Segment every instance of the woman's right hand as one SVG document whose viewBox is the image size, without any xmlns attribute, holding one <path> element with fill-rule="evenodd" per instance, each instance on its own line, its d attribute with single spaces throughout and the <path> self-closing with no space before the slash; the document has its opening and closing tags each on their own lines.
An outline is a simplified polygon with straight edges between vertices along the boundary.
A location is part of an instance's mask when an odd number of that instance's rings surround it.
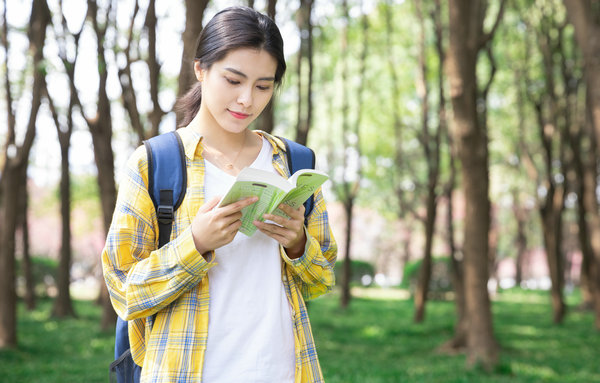
<svg viewBox="0 0 600 383">
<path fill-rule="evenodd" d="M 191 226 L 192 234 L 196 248 L 200 254 L 219 248 L 231 242 L 234 238 L 241 226 L 242 209 L 256 202 L 258 197 L 250 197 L 223 207 L 216 207 L 221 197 L 215 197 L 203 205 L 198 211 L 192 222 Z"/>
</svg>

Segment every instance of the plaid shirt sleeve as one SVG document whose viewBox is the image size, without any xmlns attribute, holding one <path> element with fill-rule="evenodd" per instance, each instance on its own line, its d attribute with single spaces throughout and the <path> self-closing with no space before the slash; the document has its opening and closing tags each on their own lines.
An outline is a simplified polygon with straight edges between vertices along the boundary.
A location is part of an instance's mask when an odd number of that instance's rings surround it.
<svg viewBox="0 0 600 383">
<path fill-rule="evenodd" d="M 156 212 L 148 191 L 148 169 L 145 149 L 141 145 L 128 160 L 125 174 L 121 182 L 113 218 L 102 255 L 103 274 L 110 294 L 113 306 L 118 315 L 125 320 L 147 317 L 154 314 L 171 303 L 182 294 L 200 282 L 214 262 L 207 262 L 203 256 L 196 251 L 190 226 L 160 249 L 156 250 L 158 234 Z"/>
<path fill-rule="evenodd" d="M 313 210 L 309 217 L 308 226 L 306 229 L 307 238 L 304 253 L 300 258 L 294 259 L 290 259 L 282 246 L 280 246 L 282 257 L 286 263 L 290 267 L 292 272 L 301 282 L 299 287 L 305 300 L 310 300 L 331 291 L 335 284 L 334 267 L 337 256 L 337 246 L 331 231 L 329 224 L 328 216 L 321 188 L 319 188 L 315 194 L 315 202 Z"/>
</svg>

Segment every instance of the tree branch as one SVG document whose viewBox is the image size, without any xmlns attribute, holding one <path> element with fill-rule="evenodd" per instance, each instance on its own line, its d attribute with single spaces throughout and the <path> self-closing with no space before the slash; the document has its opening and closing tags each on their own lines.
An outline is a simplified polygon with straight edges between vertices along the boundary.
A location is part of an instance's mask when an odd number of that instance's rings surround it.
<svg viewBox="0 0 600 383">
<path fill-rule="evenodd" d="M 479 47 L 482 48 L 488 44 L 492 39 L 499 25 L 504 13 L 506 4 L 507 2 L 506 0 L 502 0 L 500 4 L 500 7 L 497 16 L 493 25 L 489 32 L 484 34 L 479 42 Z"/>
</svg>

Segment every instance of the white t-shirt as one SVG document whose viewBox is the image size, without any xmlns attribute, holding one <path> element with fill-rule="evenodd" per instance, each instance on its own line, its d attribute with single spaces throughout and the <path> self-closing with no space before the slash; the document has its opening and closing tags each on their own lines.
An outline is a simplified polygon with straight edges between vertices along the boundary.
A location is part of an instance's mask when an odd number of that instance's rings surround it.
<svg viewBox="0 0 600 383">
<path fill-rule="evenodd" d="M 283 287 L 281 261 L 278 242 L 258 231 L 251 238 L 238 232 L 233 241 L 215 251 L 217 265 L 208 271 L 209 291 L 210 295 L 208 335 L 203 370 L 203 383 L 293 383 L 295 375 L 295 351 L 291 309 Z M 234 178 L 206 160 L 205 181 L 206 202 L 218 195 L 222 196 Z M 275 172 L 272 162 L 272 146 L 263 137 L 263 148 L 251 167 Z"/>
</svg>

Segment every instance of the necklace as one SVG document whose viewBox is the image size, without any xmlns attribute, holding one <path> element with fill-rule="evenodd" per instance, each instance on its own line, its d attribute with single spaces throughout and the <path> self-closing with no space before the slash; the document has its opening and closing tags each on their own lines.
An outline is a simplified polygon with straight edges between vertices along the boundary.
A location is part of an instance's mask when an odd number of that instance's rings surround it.
<svg viewBox="0 0 600 383">
<path fill-rule="evenodd" d="M 231 170 L 233 169 L 245 145 L 247 133 L 244 133 L 244 139 L 241 144 L 240 148 L 232 161 L 228 161 L 228 158 L 221 152 L 208 146 L 207 147 L 209 150 L 210 156 L 226 169 Z M 226 161 L 221 160 L 225 159 Z"/>
</svg>

